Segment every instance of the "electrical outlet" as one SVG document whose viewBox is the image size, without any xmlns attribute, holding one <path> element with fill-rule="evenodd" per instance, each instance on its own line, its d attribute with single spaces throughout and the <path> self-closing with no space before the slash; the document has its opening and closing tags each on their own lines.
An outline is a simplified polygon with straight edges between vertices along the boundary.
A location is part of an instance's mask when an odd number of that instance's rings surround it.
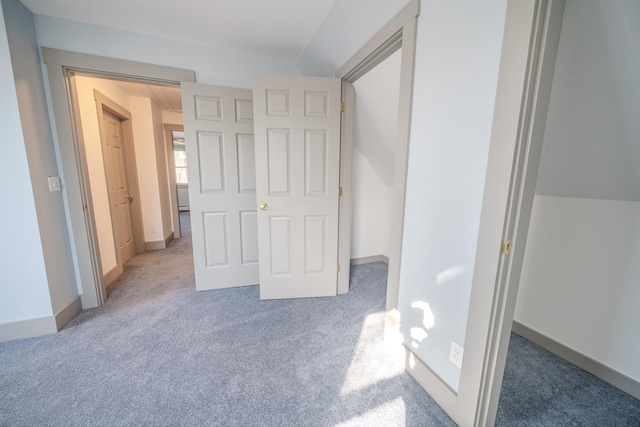
<svg viewBox="0 0 640 427">
<path fill-rule="evenodd" d="M 463 347 L 454 341 L 451 342 L 450 356 L 449 358 L 451 362 L 459 368 L 461 369 L 462 365 L 463 355 Z"/>
</svg>

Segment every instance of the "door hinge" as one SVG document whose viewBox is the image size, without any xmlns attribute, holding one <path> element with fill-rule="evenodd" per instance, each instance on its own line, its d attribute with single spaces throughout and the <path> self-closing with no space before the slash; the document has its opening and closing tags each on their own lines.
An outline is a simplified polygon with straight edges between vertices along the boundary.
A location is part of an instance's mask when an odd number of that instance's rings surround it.
<svg viewBox="0 0 640 427">
<path fill-rule="evenodd" d="M 341 271 L 341 267 L 340 263 L 337 263 L 337 272 L 340 272 Z"/>
<path fill-rule="evenodd" d="M 503 242 L 502 247 L 502 254 L 509 254 L 511 249 L 511 245 L 512 241 L 511 240 L 507 240 Z"/>
<path fill-rule="evenodd" d="M 340 112 L 344 112 L 345 110 L 345 106 L 344 102 L 341 102 L 340 105 Z"/>
<path fill-rule="evenodd" d="M 342 186 L 339 186 L 339 197 L 342 197 L 343 193 L 343 189 Z"/>
</svg>

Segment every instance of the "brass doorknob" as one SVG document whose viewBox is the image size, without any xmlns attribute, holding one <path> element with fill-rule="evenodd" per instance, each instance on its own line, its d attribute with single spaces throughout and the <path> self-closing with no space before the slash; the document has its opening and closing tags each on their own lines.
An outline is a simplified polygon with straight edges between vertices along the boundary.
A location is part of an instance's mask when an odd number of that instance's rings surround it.
<svg viewBox="0 0 640 427">
<path fill-rule="evenodd" d="M 132 201 L 133 199 L 133 195 L 131 194 L 127 194 L 126 196 L 129 201 Z"/>
<path fill-rule="evenodd" d="M 259 206 L 261 210 L 266 211 L 268 208 L 268 204 L 266 203 L 260 203 Z"/>
</svg>

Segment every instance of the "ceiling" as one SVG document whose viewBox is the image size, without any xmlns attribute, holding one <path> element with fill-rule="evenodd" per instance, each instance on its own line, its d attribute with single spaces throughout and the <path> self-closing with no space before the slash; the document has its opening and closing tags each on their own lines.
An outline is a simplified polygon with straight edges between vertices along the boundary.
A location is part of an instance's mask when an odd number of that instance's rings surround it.
<svg viewBox="0 0 640 427">
<path fill-rule="evenodd" d="M 68 0 L 19 0 L 35 14 L 48 16 L 97 25 L 195 44 L 257 57 L 294 64 L 326 17 L 336 0 L 182 0 L 178 3 L 174 0 L 112 0 L 108 1 Z"/>
<path fill-rule="evenodd" d="M 181 92 L 179 88 L 153 85 L 124 81 L 114 81 L 115 84 L 125 93 L 130 96 L 150 98 L 153 100 L 164 110 L 175 112 L 182 112 L 182 107 Z"/>
</svg>

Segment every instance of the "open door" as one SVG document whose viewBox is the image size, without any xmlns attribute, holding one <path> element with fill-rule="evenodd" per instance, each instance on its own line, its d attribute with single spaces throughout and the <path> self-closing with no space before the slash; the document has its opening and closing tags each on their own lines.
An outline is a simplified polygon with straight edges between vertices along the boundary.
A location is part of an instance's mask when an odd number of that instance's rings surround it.
<svg viewBox="0 0 640 427">
<path fill-rule="evenodd" d="M 190 177 L 189 190 L 196 290 L 204 290 L 258 284 L 258 240 L 256 218 L 256 187 L 252 90 L 213 86 L 191 83 L 181 83 L 186 150 Z"/>
<path fill-rule="evenodd" d="M 259 206 L 258 221 L 260 272 L 260 299 L 332 296 L 337 295 L 338 257 L 338 222 L 340 142 L 341 83 L 339 79 L 263 75 L 254 77 L 254 97 L 256 173 L 256 193 Z"/>
</svg>

